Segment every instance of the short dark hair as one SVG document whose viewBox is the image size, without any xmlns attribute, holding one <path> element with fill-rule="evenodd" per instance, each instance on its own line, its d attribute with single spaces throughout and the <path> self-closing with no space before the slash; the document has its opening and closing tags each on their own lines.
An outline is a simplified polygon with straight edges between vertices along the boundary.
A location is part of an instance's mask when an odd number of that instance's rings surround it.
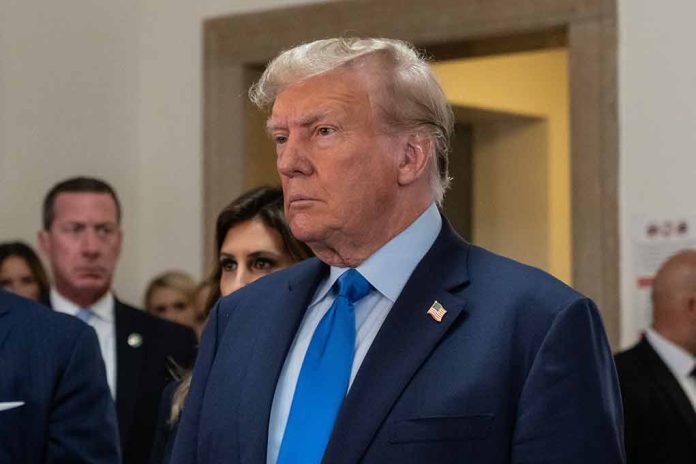
<svg viewBox="0 0 696 464">
<path fill-rule="evenodd" d="M 277 187 L 262 186 L 249 190 L 227 205 L 219 214 L 216 224 L 216 243 L 215 256 L 218 257 L 228 231 L 233 227 L 243 222 L 258 218 L 268 227 L 278 232 L 281 237 L 285 251 L 289 254 L 294 263 L 315 255 L 308 246 L 294 237 L 285 218 L 283 206 L 283 194 L 281 189 Z M 219 284 L 222 272 L 219 260 L 215 265 L 213 274 L 209 279 L 215 284 L 208 300 L 207 309 L 208 311 L 220 296 Z"/>
<path fill-rule="evenodd" d="M 55 218 L 55 212 L 54 210 L 56 197 L 61 193 L 104 193 L 110 195 L 113 199 L 116 205 L 117 221 L 120 225 L 121 217 L 121 208 L 119 200 L 115 191 L 108 183 L 103 180 L 96 178 L 82 176 L 78 176 L 60 182 L 52 187 L 46 195 L 43 204 L 43 226 L 44 230 L 49 230 Z"/>
<path fill-rule="evenodd" d="M 49 302 L 49 296 L 50 286 L 47 274 L 38 256 L 30 246 L 23 242 L 17 241 L 13 242 L 8 242 L 0 243 L 0 268 L 7 258 L 14 257 L 18 257 L 24 259 L 31 272 L 36 280 L 39 287 L 39 294 L 40 302 L 45 304 Z"/>
</svg>

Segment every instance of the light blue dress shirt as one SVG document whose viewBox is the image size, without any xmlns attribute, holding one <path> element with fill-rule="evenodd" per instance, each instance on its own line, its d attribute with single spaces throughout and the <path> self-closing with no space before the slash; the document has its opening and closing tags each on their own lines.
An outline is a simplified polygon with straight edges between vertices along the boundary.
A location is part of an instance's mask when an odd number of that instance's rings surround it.
<svg viewBox="0 0 696 464">
<path fill-rule="evenodd" d="M 356 268 L 370 283 L 375 290 L 355 304 L 356 343 L 349 388 L 367 352 L 388 314 L 417 265 L 432 245 L 440 232 L 443 221 L 434 202 L 407 228 L 377 251 Z M 328 277 L 320 283 L 304 316 L 286 359 L 276 387 L 270 416 L 267 452 L 267 464 L 276 464 L 301 366 L 313 334 L 320 321 L 329 309 L 335 297 L 331 289 L 338 278 L 349 268 L 332 267 Z"/>
</svg>

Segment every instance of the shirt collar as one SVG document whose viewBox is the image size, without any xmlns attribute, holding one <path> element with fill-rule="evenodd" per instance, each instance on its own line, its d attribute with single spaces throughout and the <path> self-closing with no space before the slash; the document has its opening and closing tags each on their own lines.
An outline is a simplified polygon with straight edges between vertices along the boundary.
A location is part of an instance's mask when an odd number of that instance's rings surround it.
<svg viewBox="0 0 696 464">
<path fill-rule="evenodd" d="M 690 373 L 694 368 L 696 361 L 692 355 L 684 349 L 666 338 L 651 328 L 646 329 L 646 336 L 650 344 L 674 373 L 681 377 L 688 377 Z"/>
<path fill-rule="evenodd" d="M 109 291 L 102 296 L 101 298 L 88 308 L 84 309 L 90 309 L 96 317 L 107 322 L 111 322 L 113 319 L 114 295 Z M 50 294 L 50 300 L 54 310 L 75 316 L 80 311 L 81 307 L 63 296 L 53 287 L 51 287 Z"/>
<path fill-rule="evenodd" d="M 436 204 L 432 203 L 416 220 L 403 231 L 375 252 L 356 268 L 370 283 L 377 290 L 394 304 L 407 281 L 417 265 L 430 248 L 439 234 L 442 224 L 442 219 Z M 314 304 L 325 298 L 335 282 L 348 268 L 331 266 L 330 273 L 327 279 L 319 286 L 311 304 Z"/>
</svg>

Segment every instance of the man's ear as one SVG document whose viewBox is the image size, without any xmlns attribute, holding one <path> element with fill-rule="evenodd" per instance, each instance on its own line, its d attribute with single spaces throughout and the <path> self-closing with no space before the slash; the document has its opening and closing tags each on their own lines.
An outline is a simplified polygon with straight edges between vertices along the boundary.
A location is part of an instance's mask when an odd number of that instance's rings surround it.
<svg viewBox="0 0 696 464">
<path fill-rule="evenodd" d="M 37 232 L 37 237 L 40 250 L 44 257 L 48 257 L 50 255 L 51 245 L 49 233 L 47 230 L 43 229 Z"/>
<path fill-rule="evenodd" d="M 693 292 L 687 296 L 687 303 L 686 301 L 687 310 L 692 317 L 696 317 L 696 292 Z"/>
<path fill-rule="evenodd" d="M 405 186 L 410 184 L 427 175 L 427 169 L 430 159 L 433 155 L 433 146 L 431 138 L 421 133 L 414 133 L 406 135 L 402 147 L 403 147 L 398 167 L 398 179 L 399 185 Z"/>
</svg>

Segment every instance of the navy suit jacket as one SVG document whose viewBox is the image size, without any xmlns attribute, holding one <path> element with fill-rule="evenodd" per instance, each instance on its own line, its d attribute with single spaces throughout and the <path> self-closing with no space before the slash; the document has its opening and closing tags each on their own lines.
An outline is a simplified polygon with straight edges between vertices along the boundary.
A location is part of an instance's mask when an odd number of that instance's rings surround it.
<svg viewBox="0 0 696 464">
<path fill-rule="evenodd" d="M 323 462 L 328 463 L 544 463 L 613 464 L 623 462 L 621 399 L 613 361 L 597 309 L 592 302 L 545 273 L 465 243 L 445 221 L 438 238 L 412 274 L 370 348 L 341 407 Z M 329 267 L 314 258 L 255 282 L 222 300 L 213 312 L 206 329 L 173 452 L 173 463 L 265 463 L 270 412 L 277 381 L 288 351 L 309 302 Z M 436 299 L 448 310 L 440 324 L 425 313 Z"/>
<path fill-rule="evenodd" d="M 21 406 L 0 411 L 0 463 L 120 463 L 120 458 L 115 410 L 106 381 L 106 375 L 96 335 L 92 328 L 75 318 L 57 313 L 23 298 L 0 291 L 0 403 L 25 402 Z"/>
</svg>

